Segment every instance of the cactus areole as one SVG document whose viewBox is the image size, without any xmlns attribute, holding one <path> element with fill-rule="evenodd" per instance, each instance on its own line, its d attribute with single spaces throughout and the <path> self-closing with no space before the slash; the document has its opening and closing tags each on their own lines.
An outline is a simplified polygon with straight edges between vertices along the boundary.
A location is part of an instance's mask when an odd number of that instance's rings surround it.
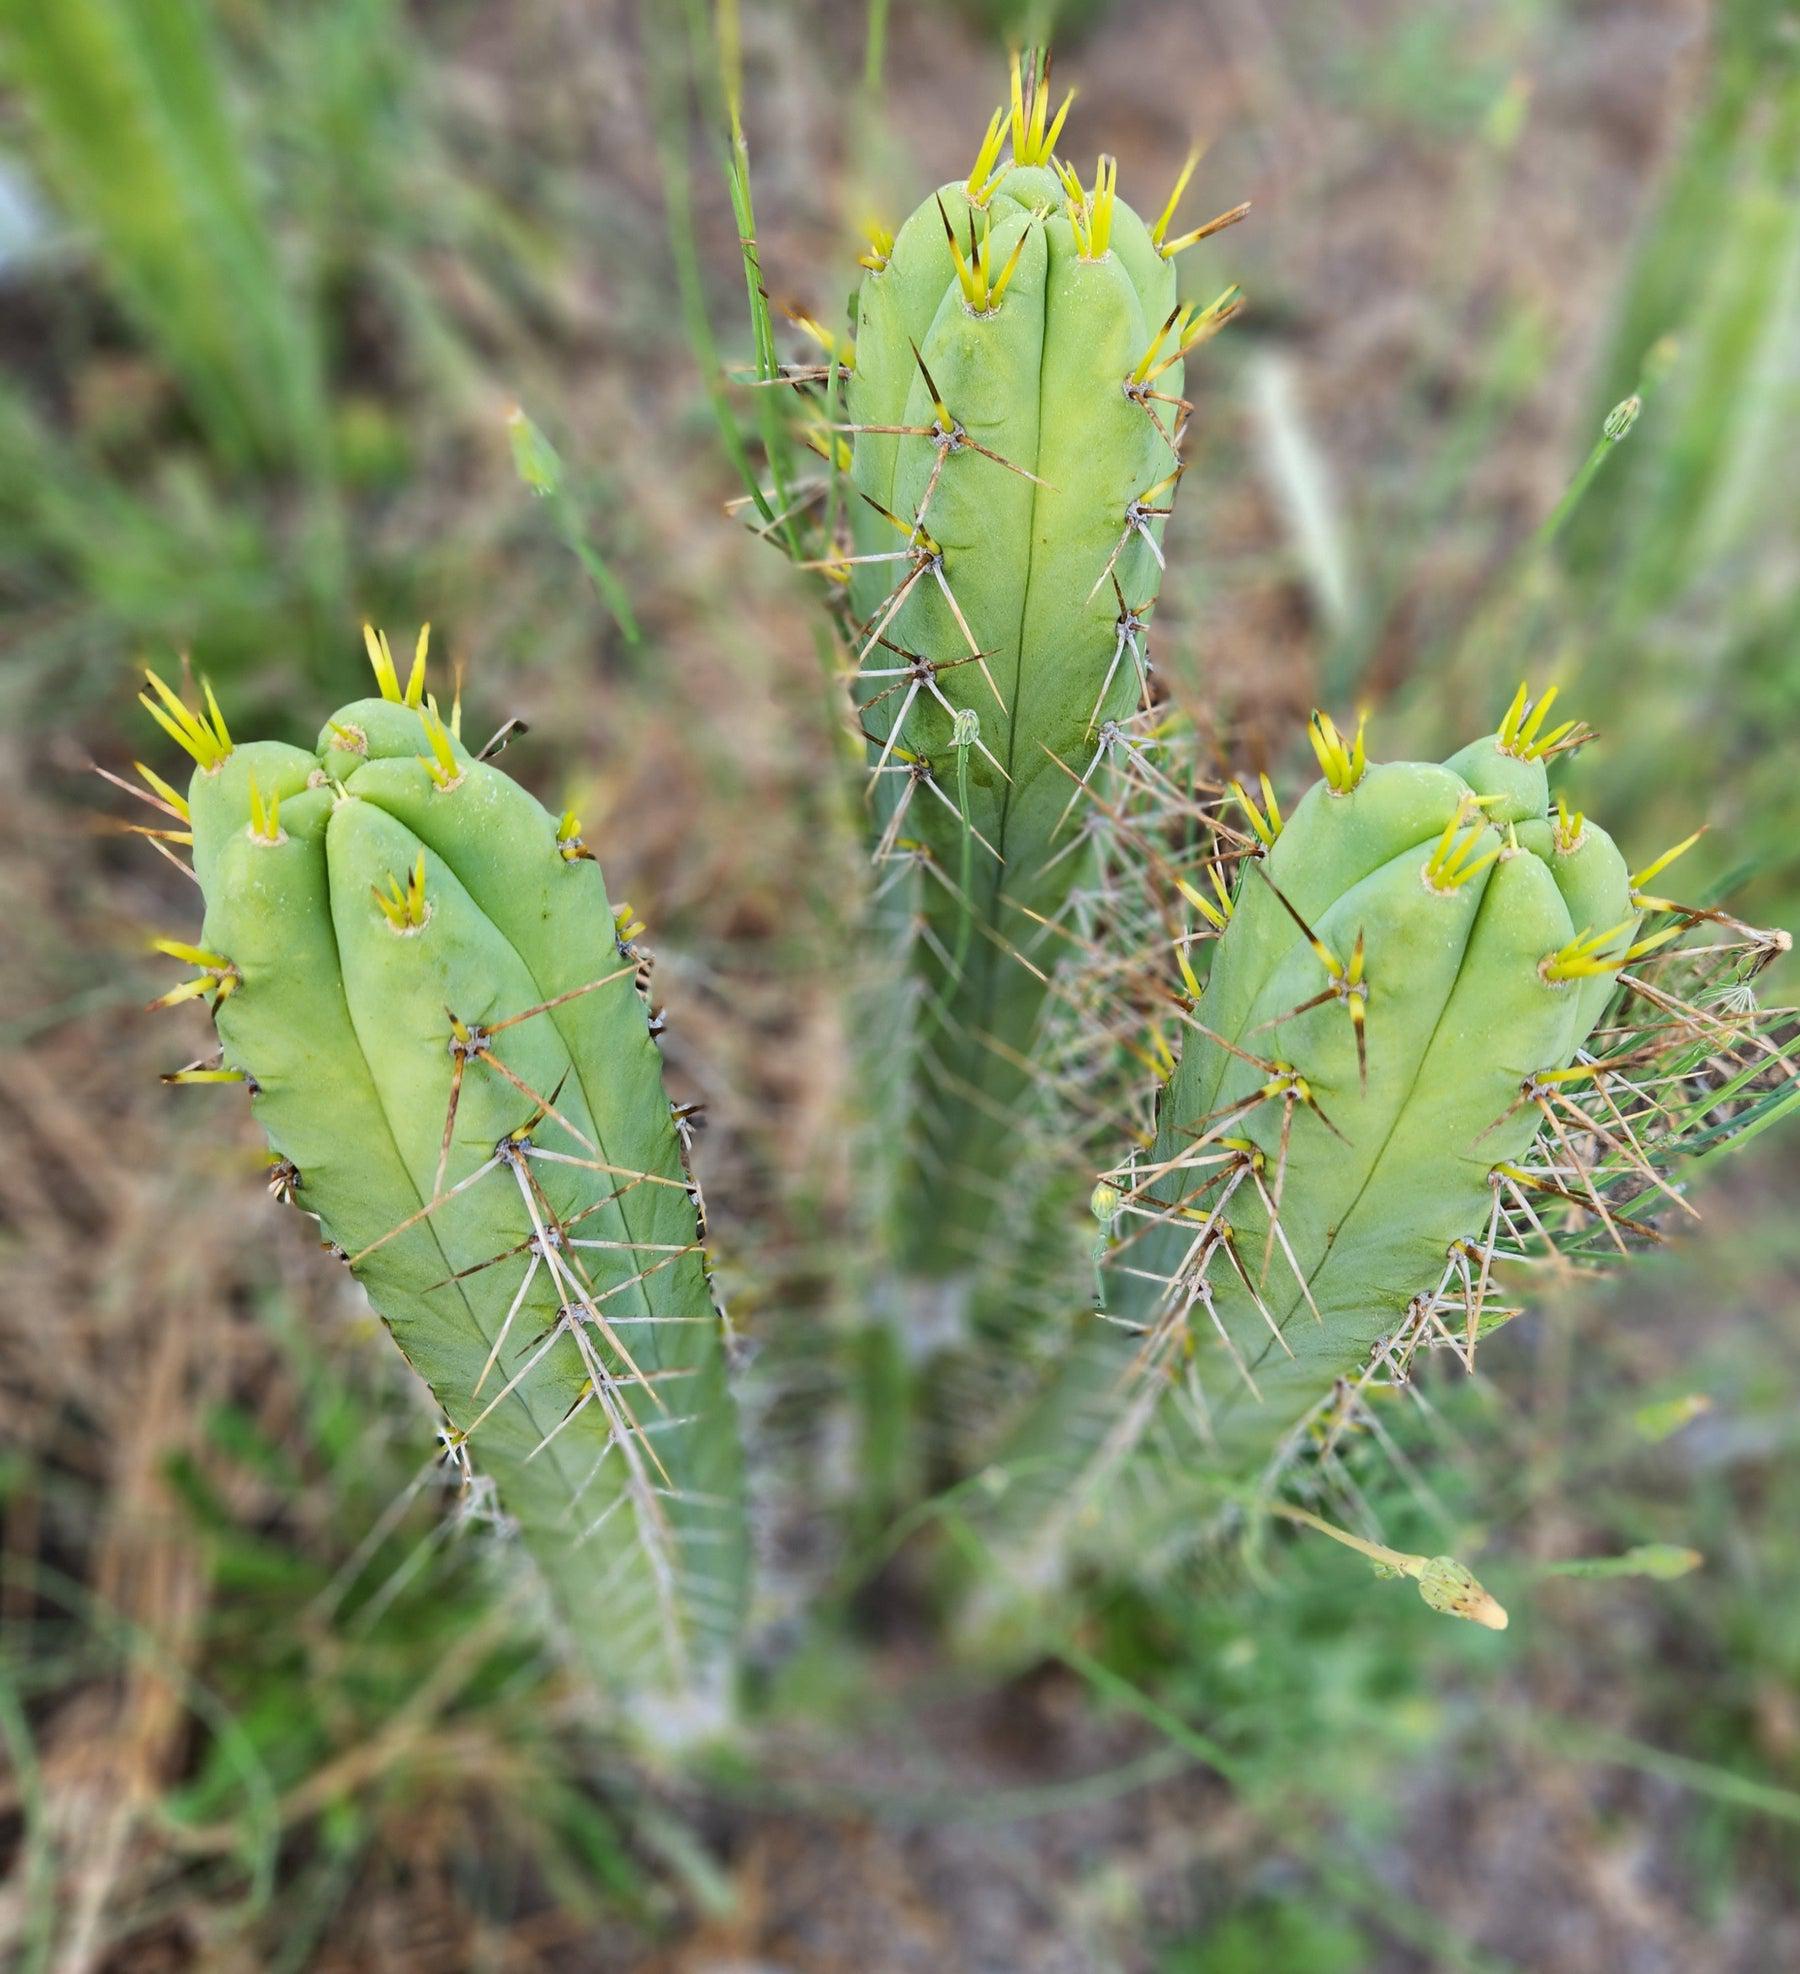
<svg viewBox="0 0 1800 1974">
<path fill-rule="evenodd" d="M 1051 118 L 1047 68 L 1014 66 L 1012 108 L 997 111 L 968 180 L 941 187 L 892 236 L 878 231 L 864 259 L 847 393 L 853 551 L 843 562 L 856 626 L 857 694 L 873 779 L 877 863 L 919 866 L 913 890 L 887 885 L 914 935 L 914 1027 L 908 1157 L 900 1216 L 902 1259 L 922 1274 L 969 1267 L 1004 1184 L 1033 1035 L 1057 954 L 1053 922 L 1083 874 L 1095 776 L 1148 700 L 1144 634 L 1162 571 L 1161 535 L 1181 472 L 1184 360 L 1236 310 L 1235 289 L 1205 307 L 1177 302 L 1175 255 L 1238 214 L 1172 239 L 1168 231 L 1186 174 L 1157 224 L 1148 226 L 1116 193 L 1114 161 L 1102 157 L 1091 188 L 1054 155 L 1069 101 Z"/>
</svg>

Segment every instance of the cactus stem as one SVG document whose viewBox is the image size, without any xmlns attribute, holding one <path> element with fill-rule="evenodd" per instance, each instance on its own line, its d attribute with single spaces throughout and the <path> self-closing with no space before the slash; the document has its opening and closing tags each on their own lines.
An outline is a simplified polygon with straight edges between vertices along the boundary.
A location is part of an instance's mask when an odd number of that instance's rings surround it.
<svg viewBox="0 0 1800 1974">
<path fill-rule="evenodd" d="M 954 1117 L 1017 1119 L 1012 1095 L 1033 1070 L 1022 1037 L 1056 987 L 1033 959 L 1096 894 L 1084 883 L 1070 904 L 1071 860 L 1112 824 L 1094 789 L 1156 781 L 1154 695 L 1142 604 L 1164 560 L 1160 536 L 1177 482 L 1186 400 L 1179 353 L 1225 314 L 1177 305 L 1174 276 L 1120 196 L 1110 154 L 1087 187 L 1054 155 L 1067 117 L 1036 54 L 1013 65 L 1010 112 L 988 120 L 966 182 L 925 197 L 892 244 L 867 257 L 856 315 L 857 366 L 846 402 L 809 436 L 828 462 L 849 454 L 853 529 L 835 528 L 835 502 L 807 555 L 829 582 L 852 583 L 855 723 L 866 749 L 877 899 L 913 881 L 918 907 L 895 917 L 915 952 L 924 1033 L 911 1036 L 915 1073 L 901 1155 L 907 1200 L 896 1200 L 903 1270 L 931 1275 L 961 1270 L 984 1215 L 993 1154 L 958 1130 Z M 1065 490 L 1060 502 L 1037 502 L 952 461 L 973 451 L 1032 489 Z M 1164 1015 L 1120 1044 L 1155 1065 L 1170 1047 Z M 944 1242 L 913 1234 L 937 1223 L 946 1179 L 960 1189 Z M 984 682 L 940 676 L 945 657 L 978 664 Z M 1157 430 L 1147 432 L 1104 386 L 1115 379 Z M 956 715 L 979 702 L 982 727 L 961 738 Z M 976 1053 L 995 1044 L 1004 1071 L 990 1079 Z M 1110 581 L 1119 604 L 1113 620 L 1093 606 Z M 1070 784 L 1059 803 L 1044 761 L 1054 760 Z M 998 891 L 990 864 L 970 866 L 978 848 L 1007 874 Z M 953 781 L 943 758 L 947 723 L 958 771 Z M 1087 599 L 1078 586 L 1084 560 L 1096 571 Z M 1023 967 L 993 961 L 1024 946 Z M 885 546 L 872 511 L 900 538 Z M 1066 706 L 1068 682 L 1089 704 Z M 993 727 L 988 696 L 1009 726 Z"/>
<path fill-rule="evenodd" d="M 320 1213 L 333 1252 L 362 1271 L 376 1305 L 455 1422 L 447 1455 L 465 1468 L 473 1415 L 508 1508 L 602 1668 L 643 1621 L 663 1680 L 684 1676 L 687 1632 L 724 1647 L 738 1601 L 709 1580 L 714 1552 L 688 1551 L 687 1481 L 734 1472 L 716 1314 L 707 1309 L 697 1193 L 685 1164 L 687 1117 L 671 1113 L 655 1054 L 656 1015 L 620 985 L 643 978 L 628 906 L 616 924 L 597 873 L 562 874 L 585 850 L 572 811 L 559 823 L 500 773 L 472 761 L 426 685 L 424 633 L 404 684 L 385 637 L 369 638 L 382 701 L 344 710 L 311 755 L 280 742 L 258 743 L 216 789 L 205 775 L 230 747 L 214 702 L 192 715 L 165 691 L 155 700 L 168 725 L 187 726 L 198 766 L 191 797 L 208 909 L 201 945 L 167 944 L 200 972 L 170 999 L 232 996 L 219 1021 L 225 1050 L 262 1068 L 267 1086 L 217 1054 L 173 1073 L 172 1083 L 243 1081 L 278 1154 L 267 1175 L 272 1195 L 291 1200 L 307 1170 L 306 1208 Z M 572 1569 L 567 1558 L 621 1499 L 629 1518 Z M 684 1330 L 622 1342 L 639 1319 L 693 1324 Z M 536 1162 L 540 1154 L 607 1173 L 600 1183 Z M 388 951 L 382 925 L 422 939 L 406 956 Z M 570 1152 L 550 1153 L 532 1135 L 555 1124 Z M 367 729 L 355 761 L 341 745 L 352 720 Z M 438 805 L 433 790 L 473 783 L 460 802 Z M 628 1208 L 622 1196 L 653 1180 L 679 1195 L 640 1193 Z M 285 834 L 291 847 L 267 858 L 252 847 Z M 613 995 L 550 1014 L 612 982 Z M 352 1075 L 325 1054 L 343 1038 Z M 704 1540 L 739 1546 L 723 1525 Z M 502 1032 L 543 1015 L 535 1031 Z"/>
<path fill-rule="evenodd" d="M 1257 840 L 1302 917 L 1279 912 L 1240 880 L 1235 918 L 1192 1018 L 1173 977 L 1161 984 L 1187 1035 L 1181 1080 L 1165 1083 L 1153 1125 L 1113 1174 L 1098 1262 L 1120 1288 L 1105 1321 L 1132 1336 L 1133 1386 L 1082 1397 L 1087 1371 L 1061 1385 L 1045 1429 L 1081 1435 L 1079 1463 L 1043 1510 L 1031 1499 L 1034 1549 L 1068 1539 L 1093 1520 L 1097 1493 L 1141 1442 L 1170 1458 L 1169 1432 L 1193 1431 L 1223 1469 L 1266 1456 L 1237 1372 L 1242 1360 L 1269 1401 L 1282 1403 L 1317 1371 L 1313 1408 L 1279 1434 L 1274 1459 L 1327 1461 L 1346 1430 L 1382 1431 L 1364 1390 L 1404 1386 L 1418 1351 L 1444 1348 L 1472 1368 L 1480 1339 L 1517 1313 L 1497 1285 L 1501 1263 L 1558 1266 L 1658 1241 L 1668 1206 L 1692 1215 L 1670 1153 L 1709 1145 L 1719 1117 L 1709 1099 L 1781 1070 L 1780 1050 L 1762 1035 L 1748 979 L 1777 943 L 1720 919 L 1717 940 L 1689 944 L 1704 915 L 1669 907 L 1685 939 L 1669 958 L 1668 920 L 1638 931 L 1652 868 L 1630 881 L 1604 832 L 1548 799 L 1541 780 L 1499 767 L 1492 738 L 1454 758 L 1448 787 L 1432 787 L 1433 768 L 1370 769 L 1394 786 L 1416 773 L 1431 801 L 1396 827 L 1384 819 L 1330 882 L 1315 882 L 1311 841 Z M 1434 849 L 1438 870 L 1464 877 L 1500 838 L 1507 861 L 1463 908 L 1482 930 L 1480 959 L 1451 976 L 1469 1008 L 1490 998 L 1503 963 L 1519 1008 L 1516 1045 L 1487 1065 L 1480 1108 L 1463 1103 L 1458 1164 L 1480 1179 L 1452 1216 L 1418 1216 L 1429 1273 L 1409 1281 L 1413 1248 L 1385 1263 L 1345 1262 L 1342 1154 L 1299 1115 L 1313 1084 L 1283 1061 L 1226 1069 L 1213 1030 L 1253 1044 L 1274 1027 L 1325 1095 L 1348 1090 L 1349 1041 L 1328 1016 L 1285 1030 L 1311 955 L 1325 971 L 1325 989 L 1349 984 L 1361 920 L 1387 991 L 1404 995 L 1374 899 L 1384 890 L 1427 942 L 1437 935 L 1401 893 Z M 1295 839 L 1320 830 L 1327 854 L 1377 820 L 1376 794 L 1331 816 L 1329 773 L 1289 825 Z M 1556 742 L 1554 716 L 1526 693 L 1511 717 L 1512 758 Z M 1159 904 L 1210 924 L 1208 883 L 1193 852 Z M 1325 1334 L 1289 1359 L 1266 1342 L 1270 1311 L 1285 1335 L 1305 1293 Z M 1462 1611 L 1472 1595 L 1466 1577 L 1438 1559 L 1416 1558 L 1441 1607 Z M 1554 1008 L 1533 977 L 1540 949 L 1560 941 L 1570 991 Z M 1196 1279 L 1210 1268 L 1212 1298 L 1239 1355 L 1204 1334 Z M 1425 1113 L 1406 1154 L 1432 1153 L 1441 1140 L 1436 1113 Z M 1415 1186 L 1395 1161 L 1381 1177 L 1410 1212 Z M 1230 972 L 1230 957 L 1260 948 L 1256 986 Z M 1623 995 L 1605 1027 L 1577 1010 L 1603 1008 L 1617 978 Z M 1200 1388 L 1207 1360 L 1232 1367 L 1218 1392 Z M 1350 1104 L 1343 1127 L 1366 1150 L 1366 1115 Z M 1218 1255 L 1228 1225 L 1248 1281 Z M 1543 1072 L 1522 1078 L 1505 1063 L 1547 1055 Z M 1458 1078 L 1467 1072 L 1454 1038 L 1439 1053 Z M 1019 1435 L 1020 1461 L 1040 1456 L 1044 1439 Z M 1158 1049 L 1161 1021 L 1153 1013 L 1137 1029 Z M 1142 811 L 1121 805 L 1128 834 L 1142 828 Z M 1379 1055 L 1370 1076 L 1372 1096 L 1391 1066 Z M 1546 900 L 1547 916 L 1529 915 L 1530 886 Z M 1112 1355 L 1104 1339 L 1094 1344 L 1096 1374 Z M 1479 1143 L 1504 1122 L 1493 1156 Z M 1233 1142 L 1263 1147 L 1240 1161 Z"/>
</svg>

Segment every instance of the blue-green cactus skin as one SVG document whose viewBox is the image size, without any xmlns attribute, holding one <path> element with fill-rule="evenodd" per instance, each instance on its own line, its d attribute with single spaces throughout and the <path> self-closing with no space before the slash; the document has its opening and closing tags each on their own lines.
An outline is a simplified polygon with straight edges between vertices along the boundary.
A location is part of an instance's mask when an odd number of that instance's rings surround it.
<svg viewBox="0 0 1800 1974">
<path fill-rule="evenodd" d="M 906 1265 L 924 1274 L 955 1273 L 977 1261 L 1012 1158 L 1047 971 L 1060 956 L 1046 927 L 1091 865 L 1077 837 L 1090 812 L 1076 788 L 1108 730 L 1140 701 L 1141 632 L 1121 638 L 1121 596 L 1134 614 L 1148 610 L 1158 591 L 1162 511 L 1128 522 L 1134 501 L 1165 511 L 1173 495 L 1178 413 L 1128 395 L 1126 384 L 1176 307 L 1176 272 L 1135 212 L 1117 202 L 1106 252 L 1086 259 L 1063 184 L 1045 164 L 1016 165 L 975 209 L 964 185 L 946 185 L 911 216 L 857 295 L 854 367 L 849 380 L 855 550 L 917 556 L 856 564 L 852 584 L 865 706 L 911 658 L 930 663 L 938 695 L 898 686 L 865 713 L 870 763 L 882 765 L 873 805 L 875 827 L 889 855 L 914 854 L 934 868 L 900 909 L 916 915 L 916 1054 L 900 1225 Z M 969 306 L 946 238 L 946 221 L 963 244 L 986 228 L 994 270 L 1020 254 L 999 306 L 980 312 Z M 953 745 L 956 712 L 978 720 L 980 745 Z M 1168 400 L 1181 398 L 1184 368 L 1178 360 L 1155 384 Z M 912 781 L 927 770 L 947 801 Z M 909 541 L 878 510 L 919 531 Z"/>
<path fill-rule="evenodd" d="M 1195 1467 L 1238 1489 L 1288 1449 L 1311 1414 L 1365 1373 L 1464 1255 L 1478 1274 L 1500 1180 L 1546 1127 L 1536 1079 L 1570 1066 L 1604 1014 L 1638 923 L 1629 875 L 1613 842 L 1592 822 L 1551 818 L 1543 760 L 1521 757 L 1490 736 L 1442 764 L 1371 765 L 1343 792 L 1315 782 L 1270 844 L 1243 859 L 1231 912 L 1159 1108 L 1155 1147 L 1105 1200 L 1106 1314 L 1027 1422 L 1004 1463 L 1023 1478 L 1022 1497 L 1071 1487 L 1069 1446 L 1095 1448 L 1094 1411 L 1114 1435 L 1074 1487 L 1109 1485 L 1126 1444 L 1162 1406 L 1182 1404 Z"/>
<path fill-rule="evenodd" d="M 310 751 L 275 743 L 242 744 L 194 774 L 189 797 L 207 950 L 227 960 L 235 976 L 215 1013 L 225 1063 L 249 1079 L 254 1111 L 302 1206 L 314 1214 L 444 1412 L 451 1440 L 496 1487 L 585 1661 L 609 1686 L 687 1691 L 728 1664 L 746 1584 L 740 1455 L 718 1315 L 700 1246 L 697 1209 L 631 955 L 621 950 L 599 867 L 523 787 L 470 753 L 426 712 L 384 696 L 343 707 Z M 415 924 L 382 904 L 423 870 Z"/>
</svg>

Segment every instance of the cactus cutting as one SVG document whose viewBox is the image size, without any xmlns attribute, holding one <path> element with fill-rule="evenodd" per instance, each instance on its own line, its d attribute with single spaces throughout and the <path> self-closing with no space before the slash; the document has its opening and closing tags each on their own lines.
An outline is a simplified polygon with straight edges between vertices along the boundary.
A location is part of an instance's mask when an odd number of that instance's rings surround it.
<svg viewBox="0 0 1800 1974">
<path fill-rule="evenodd" d="M 877 229 L 865 255 L 850 345 L 816 329 L 830 362 L 796 381 L 828 392 L 820 447 L 844 471 L 843 528 L 814 558 L 846 590 L 847 638 L 880 888 L 910 956 L 903 1174 L 897 1191 L 896 1248 L 904 1271 L 935 1278 L 971 1269 L 1005 1197 L 1013 1112 L 1030 1084 L 1029 1062 L 1064 909 L 1089 864 L 1079 794 L 1136 738 L 1133 717 L 1151 703 L 1147 634 L 1164 563 L 1162 536 L 1183 470 L 1185 364 L 1239 309 L 1235 287 L 1205 305 L 1178 300 L 1176 257 L 1244 215 L 1242 206 L 1187 232 L 1173 232 L 1192 159 L 1153 226 L 1118 196 L 1116 160 L 1102 156 L 1090 185 L 1057 154 L 1073 93 L 1054 104 L 1048 59 L 1013 60 L 1010 103 L 995 110 L 966 179 L 941 186 L 893 234 Z"/>
<path fill-rule="evenodd" d="M 1200 992 L 1175 1004 L 1180 1059 L 1158 1094 L 1154 1131 L 1103 1179 L 1095 1198 L 1102 1290 L 1098 1326 L 1012 1442 L 1023 1493 L 1065 1534 L 1147 1449 L 1193 1478 L 1186 1506 L 1275 1487 L 1370 1421 L 1369 1388 L 1404 1384 L 1415 1356 L 1441 1348 L 1472 1370 L 1479 1339 L 1514 1311 L 1500 1285 L 1512 1266 L 1567 1253 L 1586 1263 L 1659 1239 L 1657 1212 L 1690 1213 L 1680 1169 L 1711 1145 L 1780 1054 L 1763 1036 L 1749 983 L 1788 943 L 1715 911 L 1685 908 L 1646 889 L 1693 838 L 1634 874 L 1606 831 L 1549 794 L 1548 764 L 1592 737 L 1578 720 L 1551 723 L 1554 688 L 1534 700 L 1522 685 L 1496 731 L 1438 764 L 1368 761 L 1361 721 L 1350 739 L 1318 712 L 1307 731 L 1321 775 L 1287 814 L 1266 782 L 1258 797 L 1232 781 L 1210 809 L 1193 808 L 1211 894 L 1177 873 L 1174 886 L 1210 934 L 1210 965 Z M 1165 786 L 1144 784 L 1150 803 L 1168 807 Z"/>
<path fill-rule="evenodd" d="M 210 689 L 194 709 L 154 674 L 144 705 L 194 761 L 187 797 L 148 775 L 149 787 L 186 822 L 206 913 L 200 944 L 159 941 L 161 951 L 200 970 L 161 1000 L 210 999 L 221 1055 L 173 1080 L 242 1080 L 269 1142 L 281 1196 L 310 1212 L 442 1409 L 451 1456 L 486 1476 L 548 1585 L 577 1652 L 606 1686 L 716 1697 L 728 1670 L 744 1591 L 741 1467 L 721 1334 L 702 1245 L 697 1192 L 670 1109 L 641 982 L 646 959 L 615 915 L 573 815 L 558 819 L 460 740 L 460 707 L 444 717 L 426 687 L 426 633 L 403 684 L 385 636 L 367 636 L 379 695 L 339 709 L 310 750 L 275 742 L 234 743 Z"/>
</svg>

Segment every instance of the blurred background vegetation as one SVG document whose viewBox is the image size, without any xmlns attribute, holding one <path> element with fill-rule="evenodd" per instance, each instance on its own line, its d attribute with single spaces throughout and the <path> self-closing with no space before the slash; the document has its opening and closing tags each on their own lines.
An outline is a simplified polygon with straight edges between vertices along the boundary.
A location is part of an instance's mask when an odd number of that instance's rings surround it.
<svg viewBox="0 0 1800 1974">
<path fill-rule="evenodd" d="M 713 10 L 701 0 L 56 0 L 0 0 L 0 1549 L 0 1947 L 19 1968 L 893 1970 L 1739 1969 L 1800 1965 L 1800 1255 L 1792 1144 L 1718 1175 L 1698 1234 L 1596 1293 L 1569 1285 L 1398 1433 L 1382 1514 L 1411 1547 L 1460 1543 L 1515 1614 L 1508 1634 L 1464 1636 L 1323 1543 L 1284 1547 L 1259 1576 L 1143 1583 L 1004 1681 L 944 1660 L 924 1625 L 903 1529 L 821 1560 L 785 1487 L 782 1446 L 835 1402 L 804 1344 L 845 1317 L 846 945 L 860 858 L 839 802 L 837 712 L 804 587 L 721 511 L 755 406 L 716 375 L 748 350 L 735 229 L 721 180 Z M 1279 770 L 1308 707 L 1373 705 L 1380 752 L 1457 740 L 1529 671 L 1603 731 L 1569 783 L 1645 859 L 1704 820 L 1683 893 L 1800 924 L 1800 24 L 1791 0 L 1090 0 L 1031 11 L 994 0 L 745 0 L 722 17 L 741 54 L 765 278 L 774 298 L 837 319 L 864 209 L 891 214 L 965 165 L 1012 33 L 1055 26 L 1081 129 L 1149 199 L 1201 138 L 1213 203 L 1257 202 L 1206 274 L 1244 281 L 1252 312 L 1208 353 L 1156 646 L 1165 680 L 1243 764 Z M 709 1106 L 700 1155 L 762 1450 L 765 1571 L 750 1752 L 677 1773 L 627 1759 L 566 1677 L 507 1555 L 434 1464 L 432 1424 L 349 1286 L 261 1196 L 259 1145 L 241 1108 L 155 1084 L 205 1037 L 151 1023 L 145 935 L 192 924 L 186 881 L 101 818 L 121 808 L 90 775 L 146 749 L 134 668 L 190 656 L 244 726 L 303 727 L 358 682 L 364 616 L 403 634 L 428 615 L 480 718 L 532 724 L 508 765 L 580 813 L 657 945 L 676 1083 Z M 1657 1541 L 1704 1554 L 1680 1581 L 1567 1575 L 1553 1565 Z M 558 494 L 535 498 L 512 457 L 520 405 L 562 457 Z M 1642 414 L 1583 478 L 1607 411 L 1634 392 Z"/>
</svg>

